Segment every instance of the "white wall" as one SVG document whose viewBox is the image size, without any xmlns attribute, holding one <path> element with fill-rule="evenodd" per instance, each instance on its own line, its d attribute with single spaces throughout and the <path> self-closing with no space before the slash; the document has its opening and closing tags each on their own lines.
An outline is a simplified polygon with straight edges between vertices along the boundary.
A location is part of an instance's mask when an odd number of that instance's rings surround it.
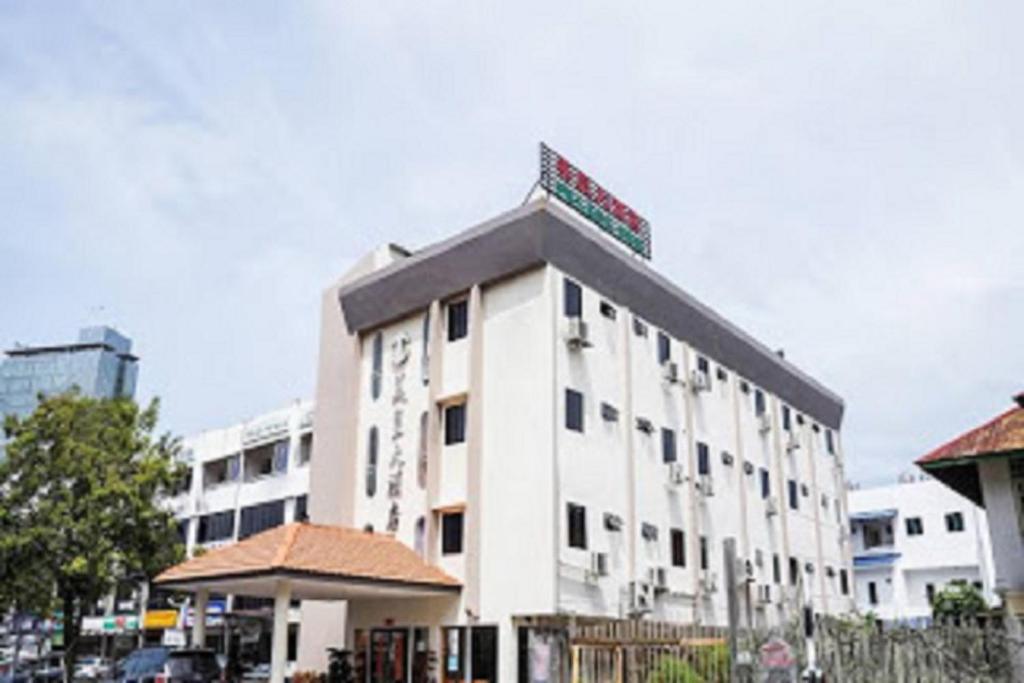
<svg viewBox="0 0 1024 683">
<path fill-rule="evenodd" d="M 1006 458 L 982 460 L 978 466 L 991 533 L 992 551 L 994 555 L 995 579 L 996 588 L 1024 592 L 1024 534 L 1018 521 L 1019 510 L 1015 501 L 1015 494 L 1011 487 L 1009 462 Z"/>
</svg>

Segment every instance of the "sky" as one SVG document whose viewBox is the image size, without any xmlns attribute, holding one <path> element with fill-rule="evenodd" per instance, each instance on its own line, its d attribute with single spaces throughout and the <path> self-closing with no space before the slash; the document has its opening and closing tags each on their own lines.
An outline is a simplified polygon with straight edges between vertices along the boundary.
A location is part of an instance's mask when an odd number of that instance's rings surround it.
<svg viewBox="0 0 1024 683">
<path fill-rule="evenodd" d="M 418 248 L 520 204 L 537 176 L 538 142 L 546 141 L 644 214 L 652 224 L 654 267 L 840 394 L 847 404 L 842 439 L 850 478 L 866 485 L 892 481 L 926 451 L 1001 411 L 1024 386 L 1024 150 L 1024 5 L 1018 2 L 794 2 L 534 3 L 150 2 L 52 3 L 6 0 L 0 14 L 0 344 L 66 342 L 85 324 L 110 323 L 131 336 L 141 360 L 139 396 L 162 400 L 162 427 L 181 434 L 223 426 L 314 394 L 320 292 L 361 255 L 384 241 Z"/>
</svg>

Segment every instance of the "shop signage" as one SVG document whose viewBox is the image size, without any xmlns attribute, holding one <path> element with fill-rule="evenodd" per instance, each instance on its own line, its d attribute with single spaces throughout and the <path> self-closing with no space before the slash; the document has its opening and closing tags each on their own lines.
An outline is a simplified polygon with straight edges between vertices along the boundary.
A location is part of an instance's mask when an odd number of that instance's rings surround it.
<svg viewBox="0 0 1024 683">
<path fill-rule="evenodd" d="M 636 253 L 649 260 L 651 256 L 651 237 L 649 223 L 630 207 L 606 190 L 587 175 L 545 144 L 541 142 L 540 169 L 540 186 Z"/>
<path fill-rule="evenodd" d="M 145 612 L 143 625 L 146 630 L 157 630 L 177 627 L 179 614 L 177 610 L 169 609 L 171 610 L 150 610 Z"/>
<path fill-rule="evenodd" d="M 82 619 L 81 626 L 81 632 L 85 635 L 105 635 L 120 634 L 138 631 L 138 625 L 139 621 L 137 615 L 121 615 L 119 616 L 95 617 L 86 617 Z"/>
</svg>

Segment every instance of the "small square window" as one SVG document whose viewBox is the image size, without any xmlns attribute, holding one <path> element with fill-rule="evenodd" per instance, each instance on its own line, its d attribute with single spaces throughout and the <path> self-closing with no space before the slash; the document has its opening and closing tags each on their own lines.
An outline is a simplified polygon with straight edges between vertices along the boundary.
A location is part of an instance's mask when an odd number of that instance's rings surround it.
<svg viewBox="0 0 1024 683">
<path fill-rule="evenodd" d="M 657 541 L 658 537 L 658 529 L 656 525 L 644 522 L 641 526 L 641 535 L 644 540 L 652 542 Z"/>
<path fill-rule="evenodd" d="M 906 531 L 908 536 L 917 536 L 923 534 L 923 520 L 919 517 L 908 517 L 905 521 Z"/>
<path fill-rule="evenodd" d="M 463 530 L 464 516 L 461 511 L 456 513 L 448 513 L 442 515 L 442 554 L 447 555 L 458 554 L 462 553 L 463 547 Z"/>
<path fill-rule="evenodd" d="M 619 417 L 619 412 L 617 408 L 608 403 L 604 402 L 601 405 L 601 415 L 603 420 L 610 422 L 617 422 Z"/>
<path fill-rule="evenodd" d="M 635 335 L 641 337 L 647 337 L 648 333 L 648 329 L 646 324 L 638 318 L 634 317 L 633 320 L 633 330 Z"/>
<path fill-rule="evenodd" d="M 728 466 L 732 466 L 734 462 L 734 458 L 731 454 L 726 451 L 722 451 L 721 457 L 723 465 Z"/>
<path fill-rule="evenodd" d="M 750 387 L 748 382 L 744 380 L 739 383 L 739 388 L 742 394 L 750 394 Z"/>
<path fill-rule="evenodd" d="M 448 341 L 455 341 L 466 337 L 468 333 L 468 301 L 465 299 L 448 304 L 447 311 Z"/>
<path fill-rule="evenodd" d="M 960 512 L 953 512 L 945 515 L 945 519 L 947 531 L 952 533 L 959 532 L 963 532 L 965 528 L 964 523 L 963 514 Z"/>
<path fill-rule="evenodd" d="M 466 404 L 460 404 L 447 406 L 444 411 L 444 421 L 445 445 L 451 445 L 463 443 L 465 440 L 466 426 Z"/>
<path fill-rule="evenodd" d="M 600 311 L 601 315 L 610 320 L 615 320 L 617 316 L 617 311 L 615 307 L 607 301 L 600 301 Z"/>
<path fill-rule="evenodd" d="M 726 370 L 720 366 L 716 368 L 716 379 L 722 382 L 726 382 L 728 378 L 728 374 Z"/>
</svg>

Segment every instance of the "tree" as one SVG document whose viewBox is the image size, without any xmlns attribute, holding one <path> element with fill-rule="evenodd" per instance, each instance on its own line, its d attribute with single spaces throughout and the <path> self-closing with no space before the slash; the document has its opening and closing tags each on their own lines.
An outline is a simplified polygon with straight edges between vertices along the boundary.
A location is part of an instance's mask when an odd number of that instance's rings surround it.
<svg viewBox="0 0 1024 683">
<path fill-rule="evenodd" d="M 988 609 L 987 603 L 979 590 L 963 579 L 952 581 L 941 590 L 936 593 L 932 601 L 933 616 L 936 620 L 945 619 L 958 619 L 962 617 L 976 618 L 984 614 Z"/>
<path fill-rule="evenodd" d="M 62 618 L 66 681 L 71 681 L 83 610 L 109 593 L 120 579 L 141 576 L 149 578 L 184 556 L 173 514 L 158 501 L 175 490 L 185 476 L 185 468 L 174 463 L 179 441 L 167 434 L 154 436 L 159 409 L 156 399 L 143 409 L 130 399 L 94 399 L 73 391 L 51 397 L 41 397 L 37 409 L 27 418 L 8 417 L 5 421 L 6 459 L 0 463 L 0 608 Z"/>
</svg>

